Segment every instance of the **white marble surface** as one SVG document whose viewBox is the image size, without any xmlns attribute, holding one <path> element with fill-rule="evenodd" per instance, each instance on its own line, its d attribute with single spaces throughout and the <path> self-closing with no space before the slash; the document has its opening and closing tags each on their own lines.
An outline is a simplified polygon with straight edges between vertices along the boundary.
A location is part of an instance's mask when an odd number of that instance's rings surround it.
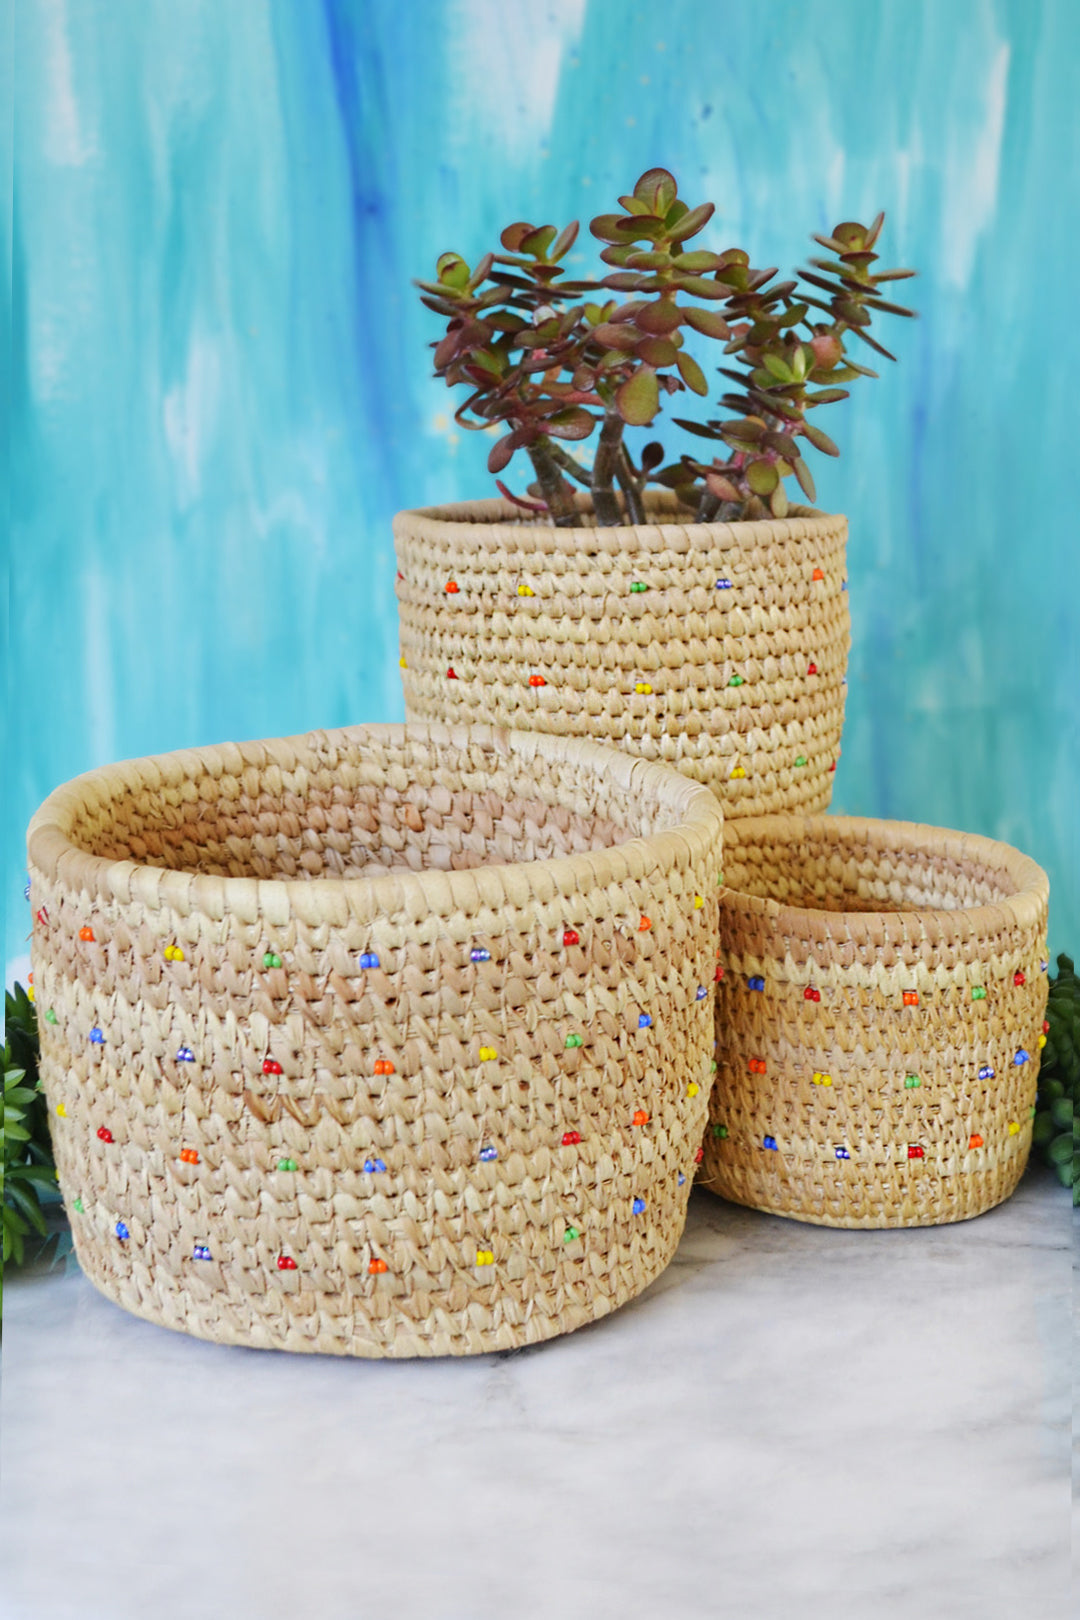
<svg viewBox="0 0 1080 1620">
<path fill-rule="evenodd" d="M 572 1620 L 729 1618 L 733 1620 L 1067 1620 L 1069 1602 L 1071 1207 L 1061 1188 L 1036 1171 L 1005 1207 L 964 1226 L 897 1233 L 831 1232 L 755 1214 L 696 1193 L 678 1259 L 644 1297 L 603 1324 L 532 1350 L 467 1362 L 361 1363 L 243 1351 L 191 1341 L 125 1316 L 76 1274 L 9 1281 L 4 1306 L 1 1612 L 5 1620 Z"/>
</svg>

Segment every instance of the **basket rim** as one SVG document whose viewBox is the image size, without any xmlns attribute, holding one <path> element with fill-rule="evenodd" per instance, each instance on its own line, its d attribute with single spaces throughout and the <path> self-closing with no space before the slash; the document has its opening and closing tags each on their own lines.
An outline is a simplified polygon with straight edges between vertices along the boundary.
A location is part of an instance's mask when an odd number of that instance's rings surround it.
<svg viewBox="0 0 1080 1620">
<path fill-rule="evenodd" d="M 847 516 L 822 512 L 813 507 L 793 506 L 785 518 L 703 523 L 677 518 L 679 509 L 673 492 L 662 489 L 645 490 L 645 506 L 661 521 L 605 527 L 587 526 L 558 528 L 552 523 L 527 521 L 521 510 L 502 497 L 487 497 L 399 511 L 392 520 L 395 539 L 438 538 L 488 547 L 495 541 L 512 538 L 519 550 L 550 553 L 582 550 L 585 541 L 598 550 L 654 551 L 658 542 L 687 549 L 687 543 L 715 549 L 718 541 L 734 545 L 835 534 L 840 527 L 846 534 Z M 575 504 L 582 513 L 590 511 L 591 501 L 587 492 L 575 491 Z"/>
<path fill-rule="evenodd" d="M 980 835 L 919 823 L 883 818 L 793 813 L 729 819 L 725 821 L 725 861 L 741 845 L 752 844 L 755 835 L 776 838 L 833 835 L 838 846 L 849 840 L 877 848 L 937 854 L 958 860 L 971 860 L 1007 876 L 1013 884 L 1012 892 L 993 902 L 953 908 L 921 907 L 849 911 L 800 906 L 755 896 L 724 886 L 720 909 L 768 917 L 778 930 L 798 937 L 830 938 L 865 943 L 883 939 L 900 925 L 904 932 L 913 924 L 943 940 L 999 933 L 1004 925 L 1028 928 L 1042 919 L 1049 901 L 1049 876 L 1033 859 L 1005 842 Z"/>
<path fill-rule="evenodd" d="M 484 725 L 458 726 L 420 722 L 362 724 L 245 742 L 206 745 L 99 766 L 55 788 L 36 811 L 26 831 L 29 864 L 48 879 L 105 900 L 136 901 L 158 908 L 281 925 L 294 918 L 311 926 L 392 920 L 416 925 L 436 912 L 448 923 L 456 912 L 466 918 L 528 900 L 543 905 L 563 895 L 579 897 L 604 886 L 688 866 L 715 845 L 719 860 L 723 821 L 722 806 L 708 788 L 664 765 L 638 759 L 590 739 L 560 737 Z M 496 755 L 526 764 L 537 755 L 597 772 L 633 795 L 672 806 L 672 826 L 588 851 L 536 861 L 495 862 L 461 870 L 384 871 L 372 876 L 289 879 L 214 876 L 88 853 L 69 836 L 73 820 L 90 799 L 100 804 L 143 785 L 183 782 L 196 773 L 233 774 L 251 767 L 292 769 L 301 764 L 325 765 L 314 751 L 320 746 L 383 739 L 393 744 L 411 737 L 428 741 L 435 750 L 480 745 Z"/>
</svg>

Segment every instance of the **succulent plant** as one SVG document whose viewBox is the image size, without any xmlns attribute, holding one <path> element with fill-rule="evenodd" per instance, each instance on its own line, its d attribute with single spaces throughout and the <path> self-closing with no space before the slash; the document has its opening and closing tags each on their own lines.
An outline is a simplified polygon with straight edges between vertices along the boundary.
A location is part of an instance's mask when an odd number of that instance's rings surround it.
<svg viewBox="0 0 1080 1620">
<path fill-rule="evenodd" d="M 816 240 L 831 255 L 779 283 L 774 269 L 754 270 L 744 250 L 711 251 L 685 247 L 712 219 L 714 204 L 686 205 L 668 171 L 656 167 L 644 173 L 616 211 L 590 222 L 609 273 L 597 279 L 564 280 L 562 262 L 578 237 L 576 220 L 560 232 L 552 225 L 511 224 L 500 236 L 504 254 L 486 253 L 473 269 L 455 252 L 439 257 L 435 282 L 419 282 L 425 305 L 447 319 L 447 332 L 435 346 L 435 374 L 471 390 L 455 417 L 464 428 L 506 428 L 487 458 L 491 473 L 503 472 L 518 449 L 526 451 L 537 477 L 527 500 L 497 485 L 515 504 L 549 514 L 559 526 L 578 523 L 573 481 L 589 489 L 598 525 L 644 521 L 643 491 L 650 481 L 669 486 L 700 521 L 784 515 L 788 508 L 785 480 L 793 476 L 811 501 L 815 487 L 799 440 L 831 456 L 839 450 L 807 413 L 848 396 L 843 384 L 876 373 L 851 359 L 844 344 L 847 334 L 894 359 L 868 331 L 875 313 L 914 313 L 879 296 L 880 285 L 915 274 L 909 270 L 873 270 L 883 214 L 869 226 L 846 221 Z M 707 461 L 686 452 L 666 466 L 663 446 L 649 442 L 635 465 L 624 437 L 626 426 L 648 426 L 658 414 L 663 394 L 710 393 L 705 373 L 685 347 L 685 328 L 721 343 L 729 364 L 717 368 L 730 385 L 718 401 L 721 414 L 702 423 L 675 418 L 682 429 L 722 446 Z M 564 447 L 564 441 L 584 441 L 599 429 L 595 453 L 588 471 Z"/>
<path fill-rule="evenodd" d="M 1046 1014 L 1049 1028 L 1039 1076 L 1033 1142 L 1043 1153 L 1064 1186 L 1072 1188 L 1074 1205 L 1080 1205 L 1080 982 L 1071 959 L 1063 953 L 1057 957 L 1058 974 L 1051 978 Z"/>
</svg>

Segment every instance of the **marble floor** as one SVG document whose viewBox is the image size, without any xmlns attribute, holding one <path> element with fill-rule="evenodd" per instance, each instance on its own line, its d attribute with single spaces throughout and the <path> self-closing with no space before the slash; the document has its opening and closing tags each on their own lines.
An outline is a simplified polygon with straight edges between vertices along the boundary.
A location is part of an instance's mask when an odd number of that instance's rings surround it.
<svg viewBox="0 0 1080 1620">
<path fill-rule="evenodd" d="M 5 1620 L 581 1620 L 730 1617 L 734 1620 L 1065 1620 L 1069 1613 L 1072 1217 L 1068 1197 L 1044 1172 L 1032 1171 L 1010 1204 L 964 1226 L 891 1233 L 838 1233 L 781 1221 L 695 1194 L 677 1261 L 642 1298 L 602 1324 L 531 1350 L 464 1362 L 361 1363 L 243 1351 L 188 1340 L 124 1315 L 75 1274 L 14 1277 L 4 1291 L 1 1613 Z"/>
</svg>

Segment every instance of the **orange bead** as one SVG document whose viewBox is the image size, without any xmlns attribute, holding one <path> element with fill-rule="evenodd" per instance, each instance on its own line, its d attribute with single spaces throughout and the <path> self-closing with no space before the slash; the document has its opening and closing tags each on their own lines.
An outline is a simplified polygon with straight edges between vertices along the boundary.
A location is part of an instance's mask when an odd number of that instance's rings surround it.
<svg viewBox="0 0 1080 1620">
<path fill-rule="evenodd" d="M 395 1073 L 395 1066 L 389 1059 L 376 1059 L 374 1066 L 374 1073 L 377 1075 L 388 1075 Z"/>
<path fill-rule="evenodd" d="M 180 1160 L 185 1163 L 194 1164 L 199 1163 L 199 1154 L 197 1150 L 186 1148 L 181 1150 L 180 1155 Z"/>
<path fill-rule="evenodd" d="M 820 567 L 813 570 L 812 579 L 815 581 L 819 581 L 824 580 L 825 576 L 823 571 Z"/>
<path fill-rule="evenodd" d="M 537 688 L 543 687 L 547 685 L 545 678 L 539 675 L 534 674 L 529 677 L 528 683 L 530 687 Z"/>
<path fill-rule="evenodd" d="M 980 1147 L 984 1145 L 983 1137 L 979 1134 L 971 1134 L 969 1141 L 969 1148 L 972 1149 Z"/>
<path fill-rule="evenodd" d="M 93 930 L 88 926 L 84 926 L 79 931 L 79 939 L 88 942 L 95 942 L 95 937 Z"/>
<path fill-rule="evenodd" d="M 915 1006 L 919 1005 L 919 996 L 917 992 L 910 990 L 903 991 L 903 1004 L 906 1006 Z"/>
<path fill-rule="evenodd" d="M 445 590 L 447 594 L 459 594 L 460 588 L 456 581 L 451 580 L 446 583 Z"/>
<path fill-rule="evenodd" d="M 766 1061 L 758 1058 L 750 1058 L 748 1064 L 749 1072 L 759 1074 L 765 1074 L 767 1070 Z"/>
<path fill-rule="evenodd" d="M 650 918 L 642 914 L 638 925 L 639 931 L 649 931 L 652 927 L 652 923 Z"/>
<path fill-rule="evenodd" d="M 650 1117 L 647 1111 L 638 1108 L 634 1113 L 632 1122 L 634 1126 L 642 1126 L 648 1123 Z"/>
<path fill-rule="evenodd" d="M 385 1274 L 388 1270 L 388 1266 L 386 1260 L 379 1258 L 373 1258 L 369 1263 L 368 1269 L 370 1274 Z"/>
</svg>

